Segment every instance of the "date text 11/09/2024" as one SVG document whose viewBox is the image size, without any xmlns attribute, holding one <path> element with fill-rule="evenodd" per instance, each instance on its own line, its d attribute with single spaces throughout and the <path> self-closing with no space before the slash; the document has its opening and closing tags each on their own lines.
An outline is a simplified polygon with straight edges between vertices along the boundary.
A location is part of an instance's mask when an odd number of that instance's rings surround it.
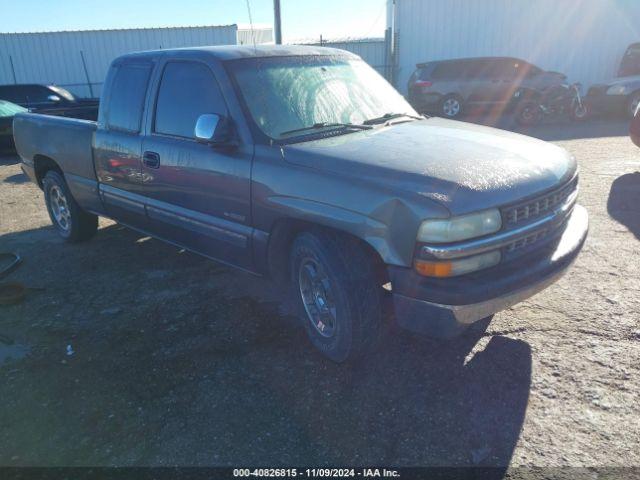
<svg viewBox="0 0 640 480">
<path fill-rule="evenodd" d="M 399 478 L 400 474 L 397 470 L 382 468 L 363 468 L 359 469 L 349 468 L 308 468 L 304 469 L 290 468 L 260 468 L 256 469 L 233 469 L 233 476 L 241 478 L 246 477 L 255 477 L 262 478 L 271 477 L 292 478 L 296 477 L 317 478 L 335 478 L 352 477 L 375 478 Z"/>
</svg>

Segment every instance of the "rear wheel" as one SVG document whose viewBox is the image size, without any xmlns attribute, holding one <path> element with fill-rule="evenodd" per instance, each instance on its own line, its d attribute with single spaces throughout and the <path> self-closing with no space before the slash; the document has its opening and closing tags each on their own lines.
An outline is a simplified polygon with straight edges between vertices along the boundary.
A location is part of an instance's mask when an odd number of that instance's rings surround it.
<svg viewBox="0 0 640 480">
<path fill-rule="evenodd" d="M 440 104 L 440 113 L 443 117 L 453 119 L 459 118 L 463 112 L 463 105 L 462 100 L 459 96 L 455 95 L 448 95 L 443 98 Z"/>
<path fill-rule="evenodd" d="M 535 125 L 539 123 L 541 119 L 541 114 L 540 107 L 537 102 L 529 101 L 525 101 L 520 104 L 516 109 L 516 115 L 515 115 L 517 123 L 523 126 L 531 126 Z"/>
<path fill-rule="evenodd" d="M 574 102 L 576 103 L 572 105 L 571 112 L 571 118 L 575 121 L 581 121 L 585 120 L 588 116 L 588 110 L 586 105 L 583 103 Z"/>
<path fill-rule="evenodd" d="M 300 315 L 311 343 L 324 355 L 333 361 L 340 362 L 365 355 L 376 347 L 379 340 L 382 322 L 381 305 L 381 287 L 376 280 L 374 262 L 358 244 L 356 240 L 333 232 L 316 231 L 302 233 L 294 241 L 291 256 L 292 279 L 298 299 Z"/>
<path fill-rule="evenodd" d="M 47 172 L 43 180 L 43 187 L 45 199 L 49 215 L 54 226 L 62 238 L 71 243 L 87 240 L 95 234 L 98 224 L 98 217 L 82 210 L 73 197 L 62 175 L 56 171 L 51 171 Z"/>
</svg>

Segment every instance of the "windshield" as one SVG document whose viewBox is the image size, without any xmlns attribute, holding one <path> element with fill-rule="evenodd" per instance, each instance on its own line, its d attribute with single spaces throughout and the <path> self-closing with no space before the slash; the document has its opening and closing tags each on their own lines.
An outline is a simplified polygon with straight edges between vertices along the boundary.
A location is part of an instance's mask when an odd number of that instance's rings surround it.
<svg viewBox="0 0 640 480">
<path fill-rule="evenodd" d="M 27 111 L 27 109 L 18 105 L 8 102 L 4 101 L 0 101 L 0 117 L 9 117 L 13 116 L 18 113 Z"/>
<path fill-rule="evenodd" d="M 404 114 L 416 116 L 416 112 L 390 84 L 364 61 L 340 57 L 318 56 L 293 57 L 253 58 L 229 62 L 230 68 L 243 97 L 250 115 L 260 130 L 272 139 L 280 140 L 310 133 L 309 127 L 337 128 L 342 124 L 361 124 L 367 120 L 389 114 Z"/>
</svg>

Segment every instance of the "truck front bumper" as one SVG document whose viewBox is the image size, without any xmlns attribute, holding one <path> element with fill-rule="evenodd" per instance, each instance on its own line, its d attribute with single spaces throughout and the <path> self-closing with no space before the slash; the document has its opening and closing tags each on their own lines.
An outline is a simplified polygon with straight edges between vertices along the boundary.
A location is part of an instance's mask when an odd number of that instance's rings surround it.
<svg viewBox="0 0 640 480">
<path fill-rule="evenodd" d="M 465 330 L 470 324 L 508 308 L 536 294 L 558 280 L 575 260 L 585 241 L 588 229 L 588 214 L 583 207 L 576 205 L 562 233 L 551 242 L 524 258 L 465 276 L 442 279 L 422 277 L 411 268 L 389 267 L 389 274 L 392 285 L 396 320 L 400 326 L 412 331 L 439 337 L 451 337 Z"/>
</svg>

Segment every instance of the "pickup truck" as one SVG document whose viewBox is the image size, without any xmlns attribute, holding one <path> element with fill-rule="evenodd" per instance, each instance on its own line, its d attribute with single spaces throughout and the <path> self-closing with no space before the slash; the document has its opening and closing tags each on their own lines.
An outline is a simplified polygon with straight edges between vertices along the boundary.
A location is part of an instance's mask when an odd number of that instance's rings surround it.
<svg viewBox="0 0 640 480">
<path fill-rule="evenodd" d="M 98 100 L 90 98 L 86 99 L 76 97 L 69 91 L 61 87 L 53 85 L 23 84 L 15 84 L 11 85 L 0 85 L 0 100 L 9 101 L 28 109 L 33 112 L 53 115 L 92 120 L 96 120 L 98 109 Z"/>
<path fill-rule="evenodd" d="M 226 46 L 164 50 L 129 54 L 116 59 L 108 70 L 97 122 L 26 113 L 17 114 L 14 123 L 15 142 L 26 174 L 43 189 L 48 212 L 58 233 L 70 243 L 88 239 L 96 232 L 98 216 L 105 216 L 131 228 L 218 261 L 289 284 L 299 303 L 300 317 L 312 344 L 337 363 L 371 353 L 391 320 L 413 331 L 444 337 L 456 335 L 475 322 L 526 299 L 558 280 L 577 256 L 589 230 L 587 211 L 576 203 L 578 180 L 577 161 L 558 146 L 517 134 L 456 121 L 419 116 L 397 91 L 356 55 L 336 49 L 295 46 Z M 395 315 L 382 315 L 391 306 Z"/>
</svg>

